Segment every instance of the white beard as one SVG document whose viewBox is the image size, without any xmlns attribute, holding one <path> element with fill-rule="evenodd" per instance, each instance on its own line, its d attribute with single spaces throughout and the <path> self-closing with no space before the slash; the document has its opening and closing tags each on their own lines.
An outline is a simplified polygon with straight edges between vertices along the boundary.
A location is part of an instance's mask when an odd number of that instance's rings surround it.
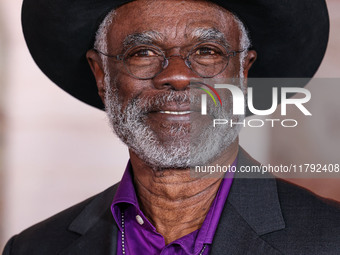
<svg viewBox="0 0 340 255">
<path fill-rule="evenodd" d="M 179 124 L 169 127 L 170 133 L 173 139 L 170 142 L 162 143 L 156 134 L 145 121 L 145 114 L 152 109 L 162 108 L 171 102 L 179 104 L 188 103 L 197 103 L 197 96 L 190 95 L 188 91 L 176 91 L 172 90 L 158 93 L 160 94 L 151 98 L 139 98 L 130 100 L 126 108 L 122 109 L 121 101 L 116 90 L 116 81 L 114 80 L 111 85 L 110 76 L 106 73 L 105 78 L 106 93 L 105 97 L 106 111 L 111 125 L 114 131 L 121 140 L 141 159 L 155 169 L 189 168 L 198 165 L 206 165 L 215 158 L 231 144 L 236 138 L 240 130 L 239 125 L 231 128 L 229 125 L 221 125 L 214 128 L 212 123 L 200 128 L 203 130 L 197 130 L 197 125 L 190 125 L 190 129 L 186 125 Z M 226 111 L 220 108 L 212 107 L 207 107 L 214 110 L 207 113 L 219 119 L 233 119 L 234 122 L 243 121 L 237 117 L 232 115 L 231 111 L 232 107 L 226 107 L 231 110 Z M 193 126 L 196 126 L 197 135 L 193 136 Z M 184 139 L 182 134 L 187 134 Z"/>
</svg>

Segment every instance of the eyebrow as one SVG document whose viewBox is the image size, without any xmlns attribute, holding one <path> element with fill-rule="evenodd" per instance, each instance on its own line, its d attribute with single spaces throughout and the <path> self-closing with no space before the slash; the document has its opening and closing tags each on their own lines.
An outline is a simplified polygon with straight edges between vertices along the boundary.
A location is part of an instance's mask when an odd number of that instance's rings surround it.
<svg viewBox="0 0 340 255">
<path fill-rule="evenodd" d="M 194 41 L 200 42 L 209 41 L 217 41 L 221 43 L 226 47 L 230 47 L 230 44 L 225 37 L 224 33 L 215 28 L 195 28 L 190 35 L 190 39 Z M 159 32 L 152 30 L 139 33 L 134 33 L 127 36 L 125 38 L 123 41 L 123 46 L 125 49 L 133 45 L 144 44 L 152 44 L 156 41 L 157 42 L 164 41 L 164 36 Z"/>
<path fill-rule="evenodd" d="M 136 33 L 128 35 L 123 41 L 123 45 L 125 49 L 126 48 L 132 45 L 145 44 L 151 44 L 155 41 L 162 41 L 163 39 L 163 35 L 160 33 L 156 31 L 147 31 L 140 33 Z"/>
<path fill-rule="evenodd" d="M 196 28 L 191 34 L 192 39 L 198 41 L 217 41 L 221 43 L 226 47 L 231 47 L 230 43 L 229 43 L 225 37 L 224 33 L 215 28 Z"/>
</svg>

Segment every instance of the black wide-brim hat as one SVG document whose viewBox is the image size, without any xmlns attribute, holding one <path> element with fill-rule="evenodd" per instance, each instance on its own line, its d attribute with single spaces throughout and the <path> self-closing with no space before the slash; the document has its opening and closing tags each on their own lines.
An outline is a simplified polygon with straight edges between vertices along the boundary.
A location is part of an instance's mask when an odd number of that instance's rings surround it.
<svg viewBox="0 0 340 255">
<path fill-rule="evenodd" d="M 107 0 L 24 0 L 22 10 L 22 23 L 24 35 L 30 52 L 40 69 L 55 83 L 61 88 L 73 96 L 86 103 L 100 109 L 105 108 L 98 94 L 96 83 L 86 58 L 86 52 L 93 47 L 97 29 L 109 11 L 131 1 Z M 249 77 L 302 78 L 311 78 L 317 70 L 324 56 L 328 42 L 329 30 L 329 18 L 326 4 L 324 0 L 214 0 L 213 2 L 236 14 L 243 22 L 249 32 L 252 43 L 252 48 L 257 51 L 258 58 L 249 72 Z M 254 101 L 258 109 L 266 109 L 267 105 L 271 106 L 271 89 L 266 86 L 259 86 L 254 93 Z M 299 86 L 304 86 L 306 82 L 300 82 Z M 276 87 L 281 86 L 275 83 Z"/>
</svg>

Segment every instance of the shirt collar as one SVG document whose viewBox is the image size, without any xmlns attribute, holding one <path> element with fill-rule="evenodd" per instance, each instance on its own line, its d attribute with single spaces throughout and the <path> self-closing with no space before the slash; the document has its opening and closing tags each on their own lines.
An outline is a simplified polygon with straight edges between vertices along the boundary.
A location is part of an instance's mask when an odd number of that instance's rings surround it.
<svg viewBox="0 0 340 255">
<path fill-rule="evenodd" d="M 132 166 L 130 160 L 129 160 L 122 178 L 120 183 L 115 194 L 111 207 L 111 211 L 116 222 L 121 231 L 121 210 L 120 206 L 126 205 L 124 206 L 132 205 L 137 209 L 139 210 L 139 206 L 133 182 L 132 170 Z"/>
</svg>

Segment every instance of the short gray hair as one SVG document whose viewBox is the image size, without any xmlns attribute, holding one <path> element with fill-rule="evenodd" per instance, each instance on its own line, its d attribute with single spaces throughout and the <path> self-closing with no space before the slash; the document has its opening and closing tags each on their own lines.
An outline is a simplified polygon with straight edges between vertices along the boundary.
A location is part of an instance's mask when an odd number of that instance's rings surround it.
<svg viewBox="0 0 340 255">
<path fill-rule="evenodd" d="M 107 39 L 109 28 L 116 14 L 115 10 L 113 9 L 108 13 L 100 25 L 96 33 L 95 39 L 94 48 L 102 52 L 107 53 L 108 53 L 108 48 Z M 101 54 L 102 60 L 103 60 L 104 55 L 103 57 Z"/>
<path fill-rule="evenodd" d="M 234 19 L 238 26 L 240 33 L 240 50 L 244 50 L 240 55 L 240 78 L 243 78 L 244 65 L 245 59 L 248 54 L 248 51 L 251 46 L 251 41 L 249 37 L 249 34 L 244 25 L 242 21 L 234 14 L 232 14 Z"/>
</svg>

